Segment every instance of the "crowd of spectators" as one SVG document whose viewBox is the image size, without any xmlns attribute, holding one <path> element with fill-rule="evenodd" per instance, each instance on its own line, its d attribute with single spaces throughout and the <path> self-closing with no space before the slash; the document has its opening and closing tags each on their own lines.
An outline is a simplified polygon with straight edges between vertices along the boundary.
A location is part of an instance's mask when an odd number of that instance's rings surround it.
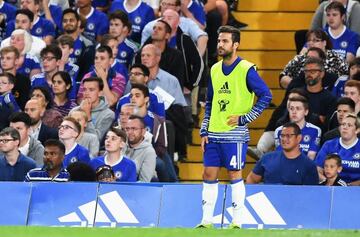
<svg viewBox="0 0 360 237">
<path fill-rule="evenodd" d="M 0 168 L 1 180 L 24 180 L 28 181 L 43 180 L 64 181 L 71 180 L 152 181 L 171 182 L 178 181 L 173 159 L 186 160 L 189 129 L 194 125 L 193 117 L 198 121 L 198 86 L 206 80 L 208 63 L 206 51 L 209 37 L 213 37 L 215 48 L 217 35 L 208 36 L 207 30 L 215 26 L 206 27 L 206 13 L 212 11 L 222 18 L 222 24 L 226 24 L 228 19 L 235 20 L 228 13 L 235 5 L 222 0 L 203 2 L 197 0 L 184 2 L 176 0 L 147 1 L 133 0 L 97 1 L 84 0 L 72 1 L 23 0 L 15 1 L 0 0 L 0 128 L 1 132 L 0 147 L 2 164 Z"/>
<path fill-rule="evenodd" d="M 342 186 L 353 185 L 360 185 L 360 150 L 358 137 L 360 121 L 359 116 L 360 91 L 359 70 L 359 50 L 360 42 L 359 37 L 360 27 L 356 18 L 360 13 L 360 5 L 358 1 L 350 0 L 330 0 L 321 2 L 313 17 L 313 21 L 309 30 L 296 32 L 295 38 L 297 45 L 298 53 L 284 68 L 279 77 L 280 86 L 286 90 L 286 94 L 280 106 L 275 109 L 269 122 L 256 147 L 248 148 L 248 154 L 258 161 L 254 168 L 250 173 L 247 179 L 247 183 L 258 183 L 262 181 L 268 184 L 302 184 L 313 185 L 317 184 Z M 274 146 L 276 151 L 271 152 Z"/>
</svg>

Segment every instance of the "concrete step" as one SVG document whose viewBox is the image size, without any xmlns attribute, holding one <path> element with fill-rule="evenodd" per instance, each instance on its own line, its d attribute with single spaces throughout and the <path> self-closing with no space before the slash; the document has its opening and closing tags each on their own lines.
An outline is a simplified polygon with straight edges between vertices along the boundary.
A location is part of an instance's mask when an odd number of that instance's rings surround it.
<svg viewBox="0 0 360 237">
<path fill-rule="evenodd" d="M 265 31 L 241 31 L 241 40 L 239 49 L 242 50 L 265 50 L 263 49 L 270 50 L 294 50 L 295 48 L 294 35 L 294 31 L 269 31 L 271 32 Z"/>
<path fill-rule="evenodd" d="M 279 76 L 282 70 L 271 69 L 269 70 L 263 70 L 259 69 L 258 72 L 260 76 L 265 82 L 270 89 L 281 89 L 279 83 Z"/>
<path fill-rule="evenodd" d="M 249 26 L 244 30 L 249 31 L 256 31 L 260 30 L 273 31 L 284 31 L 304 29 L 308 29 L 311 23 L 313 12 L 305 13 L 281 12 L 246 12 L 240 11 L 242 12 L 233 12 L 234 17 L 241 22 L 245 22 Z"/>
<path fill-rule="evenodd" d="M 293 51 L 252 51 L 238 50 L 237 53 L 239 56 L 251 62 L 255 63 L 257 67 L 259 70 L 268 69 L 282 70 L 288 62 L 292 59 L 293 59 L 296 54 L 295 50 Z"/>
<path fill-rule="evenodd" d="M 272 95 L 273 96 L 272 99 L 272 103 L 273 103 L 278 106 L 279 105 L 280 105 L 285 95 L 285 92 L 287 92 L 283 89 L 271 89 Z"/>
<path fill-rule="evenodd" d="M 303 1 L 295 0 L 260 0 L 240 0 L 238 6 L 238 11 L 296 11 L 308 11 L 312 12 L 316 10 L 317 6 L 319 5 L 319 1 L 317 0 L 301 0 Z"/>
</svg>

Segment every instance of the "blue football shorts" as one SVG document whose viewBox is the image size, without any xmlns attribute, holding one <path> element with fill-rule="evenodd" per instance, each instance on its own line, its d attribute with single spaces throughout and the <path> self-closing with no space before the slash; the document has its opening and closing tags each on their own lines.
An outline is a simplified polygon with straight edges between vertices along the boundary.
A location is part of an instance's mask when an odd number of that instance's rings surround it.
<svg viewBox="0 0 360 237">
<path fill-rule="evenodd" d="M 246 159 L 246 154 L 248 143 L 213 143 L 209 142 L 208 144 L 205 144 L 204 161 L 204 167 L 224 167 L 229 170 L 241 170 L 244 168 Z"/>
</svg>

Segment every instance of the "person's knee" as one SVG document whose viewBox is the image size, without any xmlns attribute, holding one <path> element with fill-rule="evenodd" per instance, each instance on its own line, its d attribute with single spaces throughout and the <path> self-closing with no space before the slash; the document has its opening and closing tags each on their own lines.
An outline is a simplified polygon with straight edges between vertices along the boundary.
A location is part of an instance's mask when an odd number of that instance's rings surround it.
<svg viewBox="0 0 360 237">
<path fill-rule="evenodd" d="M 230 180 L 235 180 L 242 179 L 242 170 L 234 171 L 230 171 L 229 169 L 228 174 Z"/>
<path fill-rule="evenodd" d="M 218 178 L 217 175 L 218 173 L 216 169 L 211 169 L 205 168 L 203 174 L 203 180 L 212 181 L 216 180 Z"/>
</svg>

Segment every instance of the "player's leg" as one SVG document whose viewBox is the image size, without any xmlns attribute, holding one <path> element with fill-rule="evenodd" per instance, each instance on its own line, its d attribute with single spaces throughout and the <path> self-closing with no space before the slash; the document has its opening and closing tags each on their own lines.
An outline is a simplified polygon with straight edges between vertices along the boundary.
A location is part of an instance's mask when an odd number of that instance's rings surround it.
<svg viewBox="0 0 360 237">
<path fill-rule="evenodd" d="M 218 194 L 218 177 L 220 162 L 218 151 L 218 144 L 210 143 L 205 145 L 204 160 L 203 184 L 202 199 L 202 203 L 203 215 L 202 220 L 200 226 L 206 227 L 207 226 L 211 226 L 213 222 L 213 215 Z"/>
<path fill-rule="evenodd" d="M 240 227 L 240 218 L 242 213 L 244 209 L 245 195 L 245 187 L 244 182 L 242 178 L 242 170 L 245 165 L 246 156 L 247 144 L 239 143 L 235 143 L 233 144 L 227 144 L 223 149 L 224 154 L 225 152 L 226 162 L 225 166 L 228 170 L 228 173 L 231 185 L 232 200 L 233 214 L 232 227 Z"/>
</svg>

